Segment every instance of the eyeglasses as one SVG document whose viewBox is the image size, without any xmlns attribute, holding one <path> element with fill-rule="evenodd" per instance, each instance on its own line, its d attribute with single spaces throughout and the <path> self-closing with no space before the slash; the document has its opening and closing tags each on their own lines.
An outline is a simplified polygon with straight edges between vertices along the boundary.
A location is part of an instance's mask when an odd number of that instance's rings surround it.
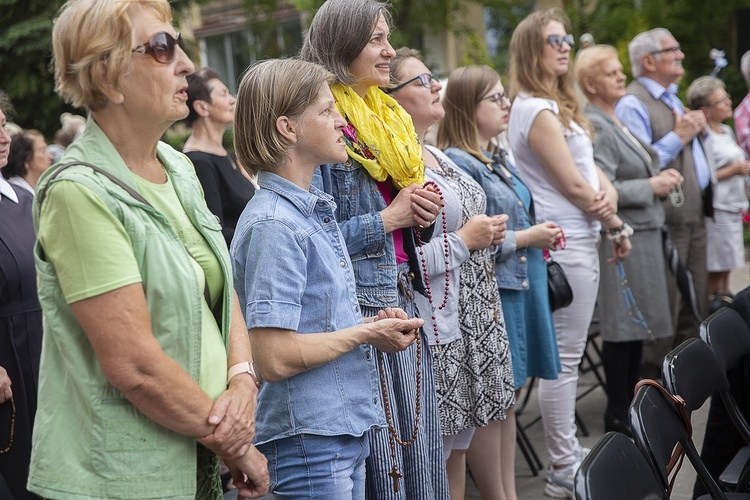
<svg viewBox="0 0 750 500">
<path fill-rule="evenodd" d="M 727 102 L 731 103 L 731 95 L 727 93 L 723 98 L 709 104 L 708 107 L 711 107 Z"/>
<path fill-rule="evenodd" d="M 501 93 L 497 92 L 490 95 L 484 97 L 480 99 L 480 102 L 484 100 L 490 100 L 496 104 L 502 107 L 504 99 L 510 102 L 510 100 L 506 92 Z"/>
<path fill-rule="evenodd" d="M 681 50 L 679 43 L 678 45 L 654 51 L 649 52 L 649 54 L 654 55 L 665 53 L 669 53 L 676 54 Z"/>
<path fill-rule="evenodd" d="M 157 62 L 164 64 L 170 64 L 176 59 L 175 46 L 178 46 L 184 50 L 184 44 L 180 33 L 178 33 L 176 38 L 166 32 L 158 32 L 151 36 L 148 42 L 138 46 L 131 51 L 132 53 L 147 54 L 151 55 Z"/>
<path fill-rule="evenodd" d="M 431 89 L 436 81 L 438 81 L 438 76 L 434 73 L 425 73 L 417 76 L 392 88 L 388 88 L 384 89 L 385 93 L 389 94 L 394 92 L 417 80 L 419 81 L 420 85 L 426 88 Z"/>
<path fill-rule="evenodd" d="M 552 34 L 547 37 L 547 43 L 552 47 L 557 50 L 561 50 L 563 42 L 567 44 L 572 50 L 575 45 L 575 40 L 573 35 L 571 34 L 564 36 L 557 34 Z"/>
</svg>

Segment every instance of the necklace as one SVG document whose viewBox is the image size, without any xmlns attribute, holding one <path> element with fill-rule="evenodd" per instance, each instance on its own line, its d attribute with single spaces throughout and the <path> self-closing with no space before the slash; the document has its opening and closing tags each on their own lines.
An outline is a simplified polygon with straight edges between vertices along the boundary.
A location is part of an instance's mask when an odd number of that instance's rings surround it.
<svg viewBox="0 0 750 500">
<path fill-rule="evenodd" d="M 14 436 L 16 413 L 16 406 L 14 401 L 14 397 L 11 396 L 10 401 L 12 412 L 10 427 L 9 440 L 8 444 L 6 448 L 0 450 L 0 455 L 4 454 L 10 451 L 13 445 L 14 441 Z"/>
<path fill-rule="evenodd" d="M 483 261 L 483 265 L 487 278 L 490 283 L 495 283 L 495 278 L 493 266 L 487 261 Z M 494 320 L 496 324 L 499 324 L 500 322 L 498 310 L 498 292 L 493 293 L 492 304 Z"/>
<path fill-rule="evenodd" d="M 416 385 L 415 420 L 412 437 L 408 441 L 404 441 L 400 438 L 394 425 L 386 386 L 383 356 L 382 351 L 377 351 L 378 357 L 378 362 L 383 400 L 384 411 L 388 428 L 389 445 L 393 462 L 392 470 L 387 474 L 393 479 L 393 484 L 394 492 L 399 492 L 400 488 L 399 479 L 403 477 L 403 473 L 399 471 L 396 461 L 396 443 L 403 447 L 408 447 L 413 445 L 417 438 L 418 434 L 421 409 L 421 355 L 422 345 L 420 335 L 421 334 L 417 333 L 416 344 Z"/>
<path fill-rule="evenodd" d="M 393 479 L 393 488 L 396 493 L 400 491 L 400 484 L 399 479 L 404 477 L 396 462 L 396 444 L 405 447 L 412 446 L 417 439 L 421 410 L 421 397 L 422 373 L 421 366 L 422 348 L 421 337 L 418 332 L 416 340 L 416 372 L 415 419 L 412 437 L 407 441 L 401 440 L 394 425 L 385 379 L 383 353 L 377 350 L 379 372 L 385 417 L 388 428 L 389 445 L 393 462 L 392 468 L 388 475 Z M 442 208 L 442 219 L 444 243 L 444 253 L 446 269 L 445 276 L 445 292 L 442 304 L 436 308 L 434 304 L 429 281 L 420 230 L 416 231 L 418 251 L 425 285 L 431 310 L 431 315 L 436 343 L 439 343 L 439 335 L 436 318 L 436 311 L 442 309 L 447 305 L 449 286 L 449 259 L 450 255 L 448 242 L 447 227 L 444 208 Z M 425 187 L 431 183 L 437 190 L 440 196 L 441 203 L 444 207 L 444 197 L 435 182 L 427 181 Z"/>
<path fill-rule="evenodd" d="M 684 206 L 685 199 L 683 191 L 681 185 L 677 185 L 674 189 L 670 190 L 668 194 L 669 200 L 673 207 L 678 208 Z"/>
<path fill-rule="evenodd" d="M 433 328 L 433 332 L 436 339 L 436 344 L 440 344 L 436 315 L 437 310 L 442 310 L 447 304 L 449 294 L 450 272 L 450 250 L 448 240 L 447 222 L 444 207 L 441 211 L 442 216 L 442 220 L 445 273 L 445 283 L 443 300 L 441 305 L 435 307 L 434 303 L 427 270 L 427 266 L 423 248 L 424 244 L 421 238 L 421 230 L 417 229 L 416 233 L 417 239 L 417 247 L 426 291 L 431 310 L 431 316 Z M 432 181 L 427 181 L 423 186 L 433 185 L 439 194 L 442 206 L 445 206 L 443 194 L 436 183 Z"/>
<path fill-rule="evenodd" d="M 619 282 L 622 289 L 623 298 L 628 315 L 633 323 L 637 324 L 643 327 L 650 339 L 654 339 L 653 333 L 646 321 L 636 302 L 630 286 L 628 282 L 622 262 L 618 259 L 616 272 L 618 273 Z"/>
</svg>

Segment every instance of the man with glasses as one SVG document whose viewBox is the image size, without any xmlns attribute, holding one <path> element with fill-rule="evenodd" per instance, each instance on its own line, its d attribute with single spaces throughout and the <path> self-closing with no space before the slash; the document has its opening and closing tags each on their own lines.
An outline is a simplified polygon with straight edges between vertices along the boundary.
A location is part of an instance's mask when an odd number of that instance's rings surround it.
<svg viewBox="0 0 750 500">
<path fill-rule="evenodd" d="M 701 140 L 705 134 L 706 119 L 702 111 L 686 109 L 676 95 L 678 84 L 684 73 L 682 63 L 684 56 L 680 46 L 668 30 L 658 28 L 638 34 L 627 46 L 634 80 L 627 88 L 627 94 L 618 103 L 615 110 L 616 115 L 632 133 L 651 145 L 658 153 L 662 168 L 675 168 L 684 176 L 684 185 L 672 191 L 664 201 L 667 224 L 670 236 L 678 251 L 680 258 L 692 275 L 696 293 L 698 312 L 702 314 L 707 305 L 706 236 L 704 216 L 712 216 L 712 174 Z M 691 309 L 678 293 L 675 278 L 669 277 L 668 282 L 674 325 L 675 336 L 644 343 L 641 376 L 656 378 L 660 376 L 662 361 L 665 354 L 688 338 L 698 336 L 698 323 Z"/>
</svg>

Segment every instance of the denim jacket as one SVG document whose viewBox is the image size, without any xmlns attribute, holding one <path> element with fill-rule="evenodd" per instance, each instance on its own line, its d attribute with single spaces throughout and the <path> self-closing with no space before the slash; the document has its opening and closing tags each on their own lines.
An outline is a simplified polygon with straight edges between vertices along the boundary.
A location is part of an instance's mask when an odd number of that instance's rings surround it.
<svg viewBox="0 0 750 500">
<path fill-rule="evenodd" d="M 360 163 L 350 157 L 345 163 L 321 165 L 317 171 L 312 183 L 332 196 L 336 204 L 335 215 L 346 243 L 356 279 L 357 296 L 361 305 L 380 308 L 397 306 L 397 280 L 398 274 L 392 233 L 386 234 L 380 211 L 386 208 L 386 203 L 378 188 L 377 183 Z M 415 290 L 424 295 L 426 294 L 421 274 L 421 267 L 416 256 L 414 230 L 404 229 L 403 234 L 404 249 L 408 256 L 410 269 L 414 275 L 413 284 Z M 421 238 L 423 242 L 428 242 L 434 231 L 434 225 L 422 230 Z"/>
<path fill-rule="evenodd" d="M 504 289 L 525 290 L 529 288 L 527 261 L 527 251 L 526 247 L 518 249 L 515 231 L 525 229 L 531 225 L 522 202 L 518 197 L 513 189 L 500 179 L 501 172 L 499 162 L 499 156 L 493 157 L 494 172 L 487 165 L 468 153 L 455 147 L 445 149 L 445 154 L 458 166 L 471 175 L 483 188 L 487 197 L 487 215 L 507 214 L 509 218 L 505 240 L 496 253 L 495 275 L 499 287 Z M 506 166 L 514 176 L 514 182 L 521 183 L 517 169 L 510 162 L 506 162 Z M 530 211 L 533 218 L 533 202 Z M 488 157 L 493 156 L 485 152 Z"/>
<path fill-rule="evenodd" d="M 273 173 L 262 171 L 257 182 L 262 187 L 249 202 L 239 219 L 230 251 L 233 260 L 235 284 L 240 302 L 243 307 L 248 328 L 277 328 L 295 331 L 299 334 L 331 332 L 363 323 L 355 293 L 355 283 L 343 238 L 333 215 L 334 205 L 331 197 L 311 186 L 309 192 Z M 380 384 L 373 348 L 363 344 L 322 365 L 277 382 L 264 384 L 259 391 L 255 443 L 259 444 L 300 434 L 360 436 L 370 428 L 385 425 L 384 414 L 380 399 Z"/>
</svg>

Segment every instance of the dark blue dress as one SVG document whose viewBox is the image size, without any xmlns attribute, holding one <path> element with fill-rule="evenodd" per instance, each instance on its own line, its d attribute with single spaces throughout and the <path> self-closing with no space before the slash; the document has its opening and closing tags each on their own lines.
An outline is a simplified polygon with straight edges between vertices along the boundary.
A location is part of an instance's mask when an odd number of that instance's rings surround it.
<svg viewBox="0 0 750 500">
<path fill-rule="evenodd" d="M 32 220 L 32 210 L 33 196 L 24 189 L 12 186 L 18 197 L 18 204 L 0 194 L 0 364 L 7 372 L 12 384 L 13 400 L 16 408 L 14 419 L 11 401 L 0 404 L 0 452 L 6 449 L 11 439 L 11 421 L 14 420 L 12 445 L 8 451 L 0 454 L 0 484 L 4 478 L 15 500 L 37 499 L 36 495 L 27 492 L 26 487 L 30 457 L 32 428 L 37 402 L 37 387 L 42 338 L 42 317 L 37 295 L 35 266 L 33 256 L 35 237 Z"/>
</svg>

